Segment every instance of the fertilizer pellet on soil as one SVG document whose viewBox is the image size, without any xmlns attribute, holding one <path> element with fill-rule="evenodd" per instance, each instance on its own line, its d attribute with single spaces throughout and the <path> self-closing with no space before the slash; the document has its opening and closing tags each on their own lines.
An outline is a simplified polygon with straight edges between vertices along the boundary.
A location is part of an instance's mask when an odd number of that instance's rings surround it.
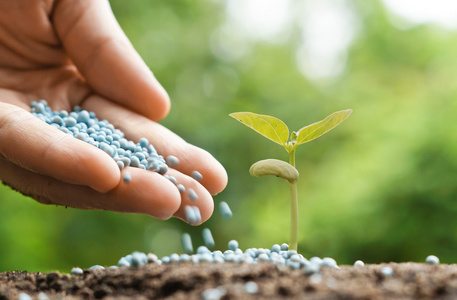
<svg viewBox="0 0 457 300">
<path fill-rule="evenodd" d="M 393 269 L 390 267 L 383 267 L 381 270 L 382 274 L 387 277 L 392 276 L 393 274 Z"/>
<path fill-rule="evenodd" d="M 74 267 L 74 269 L 73 267 L 70 273 L 73 275 L 79 275 L 83 273 L 83 270 L 82 269 L 78 267 Z"/>
<path fill-rule="evenodd" d="M 238 243 L 236 240 L 231 240 L 228 244 L 229 249 L 233 251 L 236 251 L 234 250 L 238 249 L 239 244 Z"/>
<path fill-rule="evenodd" d="M 183 248 L 186 253 L 182 254 L 174 253 L 159 259 L 152 253 L 147 254 L 139 252 L 135 252 L 126 256 L 121 258 L 118 263 L 118 267 L 139 266 L 149 263 L 164 264 L 193 262 L 193 264 L 206 263 L 222 263 L 226 262 L 245 263 L 249 264 L 266 262 L 289 267 L 290 269 L 303 270 L 303 273 L 308 275 L 320 272 L 321 268 L 327 268 L 340 269 L 333 258 L 326 258 L 322 259 L 317 257 L 308 260 L 300 254 L 293 250 L 281 250 L 278 252 L 262 248 L 247 248 L 244 252 L 240 249 L 237 241 L 233 240 L 229 242 L 231 248 L 223 252 L 219 250 L 213 251 L 209 250 L 207 246 L 199 246 L 194 254 L 192 254 L 193 250 L 189 234 L 186 233 L 182 235 Z M 97 269 L 94 265 L 90 270 Z"/>
<path fill-rule="evenodd" d="M 436 265 L 440 263 L 439 258 L 434 255 L 428 255 L 425 261 L 428 264 Z"/>
<path fill-rule="evenodd" d="M 21 292 L 18 296 L 18 300 L 32 300 L 32 297 L 27 294 L 22 292 L 22 294 Z"/>
<path fill-rule="evenodd" d="M 365 265 L 363 261 L 359 260 L 357 260 L 356 262 L 355 260 L 354 267 L 363 267 Z"/>
</svg>

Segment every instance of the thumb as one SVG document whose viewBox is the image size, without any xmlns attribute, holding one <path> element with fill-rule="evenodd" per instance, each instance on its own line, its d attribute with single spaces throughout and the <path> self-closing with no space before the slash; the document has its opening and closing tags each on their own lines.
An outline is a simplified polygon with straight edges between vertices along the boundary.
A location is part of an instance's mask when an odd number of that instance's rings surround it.
<svg viewBox="0 0 457 300">
<path fill-rule="evenodd" d="M 94 91 L 99 94 L 155 121 L 161 120 L 169 112 L 170 102 L 168 95 L 136 51 L 118 24 L 107 0 L 80 0 L 76 1 L 70 0 L 62 0 L 57 2 L 52 17 L 56 31 L 68 55 Z"/>
</svg>

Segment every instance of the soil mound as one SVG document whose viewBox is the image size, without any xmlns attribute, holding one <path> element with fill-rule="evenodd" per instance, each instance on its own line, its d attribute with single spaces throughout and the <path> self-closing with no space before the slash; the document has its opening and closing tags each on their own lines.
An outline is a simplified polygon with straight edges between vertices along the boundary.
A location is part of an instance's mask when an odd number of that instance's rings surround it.
<svg viewBox="0 0 457 300">
<path fill-rule="evenodd" d="M 394 263 L 374 265 L 366 265 L 361 267 L 343 266 L 339 269 L 324 267 L 319 273 L 308 275 L 302 270 L 297 270 L 267 262 L 252 264 L 243 263 L 197 264 L 188 263 L 156 264 L 151 263 L 138 267 L 124 267 L 101 270 L 86 270 L 80 275 L 73 275 L 54 273 L 31 273 L 20 271 L 0 273 L 0 299 L 38 299 L 203 299 L 207 300 L 212 299 L 457 299 L 457 265 L 433 265 L 414 263 Z"/>
</svg>

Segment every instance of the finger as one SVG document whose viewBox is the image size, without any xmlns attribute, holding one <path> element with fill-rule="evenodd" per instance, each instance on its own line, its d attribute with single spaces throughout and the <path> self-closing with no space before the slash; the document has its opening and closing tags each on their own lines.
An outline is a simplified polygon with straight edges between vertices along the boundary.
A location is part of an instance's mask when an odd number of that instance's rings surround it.
<svg viewBox="0 0 457 300">
<path fill-rule="evenodd" d="M 85 78 L 94 91 L 155 121 L 161 120 L 169 112 L 170 102 L 168 95 L 141 58 L 135 50 L 115 19 L 108 2 L 104 0 L 82 0 L 78 1 L 68 0 L 62 0 L 57 2 L 52 16 L 56 31 L 71 59 Z"/>
<path fill-rule="evenodd" d="M 114 188 L 120 182 L 120 172 L 118 166 L 110 156 L 98 148 L 74 138 L 47 124 L 26 111 L 16 106 L 0 102 L 0 154 L 7 159 L 18 166 L 34 172 L 49 176 L 68 183 L 88 186 L 98 191 L 106 192 Z"/>
<path fill-rule="evenodd" d="M 103 98 L 96 96 L 91 96 L 83 105 L 84 109 L 96 112 L 99 118 L 106 119 L 110 121 L 114 126 L 120 129 L 131 139 L 136 142 L 142 137 L 146 137 L 149 141 L 156 149 L 158 153 L 165 157 L 169 155 L 174 155 L 179 159 L 179 163 L 175 168 L 179 171 L 185 174 L 190 175 L 193 171 L 197 171 L 202 174 L 202 179 L 200 182 L 210 193 L 214 195 L 222 191 L 227 184 L 227 174 L 224 168 L 211 154 L 204 150 L 188 143 L 178 136 L 163 126 L 120 106 L 111 103 Z"/>
<path fill-rule="evenodd" d="M 158 173 L 147 171 L 137 168 L 126 168 L 124 172 L 130 172 L 132 180 L 128 183 L 121 181 L 114 189 L 107 193 L 100 193 L 86 186 L 75 185 L 56 180 L 50 177 L 32 172 L 24 169 L 0 157 L 0 179 L 15 189 L 20 191 L 24 194 L 33 198 L 44 204 L 53 204 L 82 209 L 97 209 L 114 211 L 128 213 L 144 213 L 160 219 L 168 219 L 179 209 L 181 202 L 181 196 L 176 188 L 173 184 Z"/>
<path fill-rule="evenodd" d="M 201 222 L 191 225 L 196 225 L 200 224 L 204 222 L 210 218 L 213 212 L 214 208 L 214 203 L 213 199 L 210 194 L 205 187 L 196 181 L 192 178 L 178 171 L 170 168 L 166 175 L 172 176 L 175 178 L 178 184 L 182 184 L 185 188 L 185 191 L 181 193 L 181 204 L 179 208 L 174 215 L 184 221 L 188 222 L 185 213 L 185 206 L 195 206 L 199 209 L 201 217 Z M 191 191 L 195 193 L 196 197 L 190 195 Z"/>
</svg>

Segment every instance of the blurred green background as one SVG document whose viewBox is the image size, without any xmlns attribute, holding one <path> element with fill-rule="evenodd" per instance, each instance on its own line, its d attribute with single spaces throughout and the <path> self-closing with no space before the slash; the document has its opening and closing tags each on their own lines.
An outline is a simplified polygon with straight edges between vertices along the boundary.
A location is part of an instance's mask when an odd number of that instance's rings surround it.
<svg viewBox="0 0 457 300">
<path fill-rule="evenodd" d="M 287 242 L 289 237 L 289 194 L 287 182 L 274 178 L 253 178 L 247 173 L 251 164 L 265 158 L 287 159 L 287 153 L 279 146 L 258 135 L 229 117 L 229 112 L 250 111 L 279 117 L 293 130 L 322 119 L 334 111 L 351 108 L 355 111 L 342 125 L 319 139 L 298 148 L 296 160 L 301 176 L 299 183 L 300 218 L 299 250 L 304 256 L 332 256 L 340 264 L 351 264 L 358 259 L 371 263 L 394 261 L 423 261 L 428 254 L 435 254 L 445 263 L 457 263 L 457 101 L 457 33 L 453 27 L 430 22 L 411 21 L 392 10 L 387 1 L 319 1 L 305 0 L 271 1 L 111 0 L 111 4 L 117 19 L 137 50 L 169 93 L 173 102 L 170 114 L 162 123 L 189 141 L 209 151 L 227 168 L 230 184 L 214 201 L 227 201 L 235 214 L 231 220 L 223 220 L 217 209 L 209 221 L 199 227 L 192 227 L 178 220 L 158 221 L 148 216 L 97 211 L 86 211 L 41 205 L 4 186 L 0 186 L 0 271 L 14 270 L 43 271 L 57 270 L 69 272 L 72 266 L 115 265 L 119 258 L 133 251 L 153 251 L 160 256 L 181 251 L 180 236 L 184 231 L 192 234 L 195 248 L 202 244 L 201 232 L 206 226 L 212 230 L 218 249 L 225 250 L 230 239 L 237 239 L 242 249 L 250 247 L 269 247 L 273 244 Z"/>
</svg>

